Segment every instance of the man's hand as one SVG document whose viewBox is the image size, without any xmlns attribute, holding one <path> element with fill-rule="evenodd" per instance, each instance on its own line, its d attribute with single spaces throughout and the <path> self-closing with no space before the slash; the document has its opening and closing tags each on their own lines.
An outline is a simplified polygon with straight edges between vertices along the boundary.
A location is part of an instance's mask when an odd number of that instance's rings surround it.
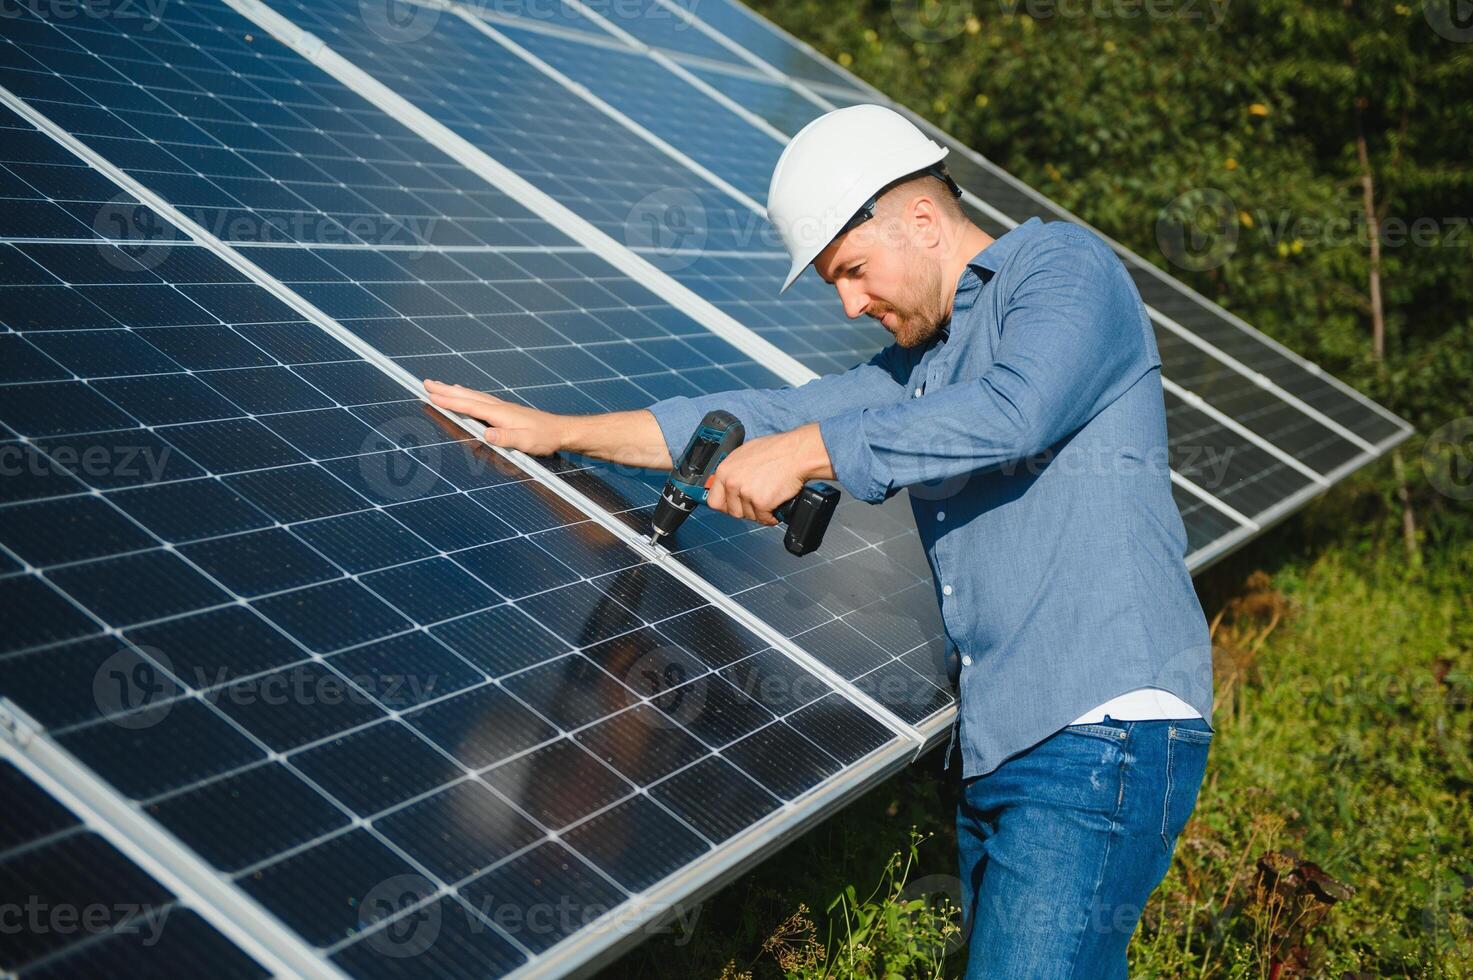
<svg viewBox="0 0 1473 980">
<path fill-rule="evenodd" d="M 493 445 L 519 450 L 533 456 L 549 456 L 565 448 L 568 418 L 500 399 L 488 394 L 458 385 L 425 380 L 424 385 L 430 400 L 436 406 L 481 420 L 487 424 L 484 440 Z"/>
<path fill-rule="evenodd" d="M 772 511 L 798 494 L 805 482 L 814 479 L 834 479 L 834 474 L 817 423 L 810 423 L 792 431 L 761 437 L 739 447 L 722 462 L 713 475 L 706 502 L 712 509 L 769 526 L 778 523 Z"/>
</svg>

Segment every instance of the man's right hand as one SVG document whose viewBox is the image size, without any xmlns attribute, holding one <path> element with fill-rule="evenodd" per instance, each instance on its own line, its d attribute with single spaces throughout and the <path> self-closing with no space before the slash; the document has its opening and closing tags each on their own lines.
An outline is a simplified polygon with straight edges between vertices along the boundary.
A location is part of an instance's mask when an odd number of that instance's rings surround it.
<svg viewBox="0 0 1473 980">
<path fill-rule="evenodd" d="M 461 386 L 425 379 L 424 385 L 430 400 L 436 406 L 481 420 L 487 425 L 483 439 L 490 444 L 522 451 L 533 456 L 549 456 L 567 447 L 568 417 L 558 415 L 500 399 L 488 394 Z"/>
<path fill-rule="evenodd" d="M 660 426 L 651 412 L 642 410 L 586 415 L 559 415 L 501 399 L 463 386 L 428 380 L 423 382 L 431 403 L 446 410 L 478 419 L 488 424 L 483 438 L 490 444 L 527 453 L 533 456 L 549 456 L 560 451 L 584 454 L 624 465 L 668 471 L 673 466 Z"/>
</svg>

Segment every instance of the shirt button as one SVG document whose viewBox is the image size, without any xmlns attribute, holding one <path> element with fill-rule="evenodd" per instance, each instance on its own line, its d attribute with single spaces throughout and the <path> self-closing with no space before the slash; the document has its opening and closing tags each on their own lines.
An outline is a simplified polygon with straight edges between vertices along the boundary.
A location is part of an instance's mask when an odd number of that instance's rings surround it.
<svg viewBox="0 0 1473 980">
<path fill-rule="evenodd" d="M 937 521 L 944 521 L 946 517 L 946 512 L 943 510 L 937 512 L 936 517 Z"/>
<path fill-rule="evenodd" d="M 944 595 L 949 596 L 953 594 L 953 587 L 949 585 L 944 585 L 942 591 Z"/>
<path fill-rule="evenodd" d="M 914 388 L 914 397 L 918 398 L 922 396 L 923 389 L 920 387 Z"/>
<path fill-rule="evenodd" d="M 962 666 L 970 666 L 972 662 L 972 658 L 968 655 L 964 655 L 961 659 Z"/>
</svg>

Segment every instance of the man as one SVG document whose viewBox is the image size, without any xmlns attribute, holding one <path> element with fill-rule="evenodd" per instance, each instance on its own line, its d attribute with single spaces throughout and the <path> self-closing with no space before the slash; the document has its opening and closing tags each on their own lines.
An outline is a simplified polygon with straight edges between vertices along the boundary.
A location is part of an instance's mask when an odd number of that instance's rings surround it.
<svg viewBox="0 0 1473 980">
<path fill-rule="evenodd" d="M 706 410 L 720 406 L 743 420 L 750 438 L 717 469 L 707 502 L 716 510 L 763 523 L 808 480 L 836 480 L 853 495 L 873 504 L 906 487 L 934 576 L 959 696 L 960 793 L 957 827 L 971 978 L 1125 978 L 1127 944 L 1195 803 L 1211 735 L 1210 641 L 1185 563 L 1186 534 L 1170 488 L 1159 358 L 1148 316 L 1121 262 L 1097 236 L 1072 224 L 1028 221 L 995 241 L 966 218 L 941 161 L 946 152 L 900 115 L 878 106 L 854 106 L 819 117 L 794 138 L 773 172 L 768 211 L 794 261 L 783 290 L 810 264 L 836 289 L 849 317 L 872 316 L 896 339 L 866 364 L 792 388 L 664 400 L 643 411 L 576 417 L 554 416 L 459 387 L 425 382 L 434 404 L 487 421 L 487 441 L 539 455 L 565 450 L 666 470 Z"/>
</svg>

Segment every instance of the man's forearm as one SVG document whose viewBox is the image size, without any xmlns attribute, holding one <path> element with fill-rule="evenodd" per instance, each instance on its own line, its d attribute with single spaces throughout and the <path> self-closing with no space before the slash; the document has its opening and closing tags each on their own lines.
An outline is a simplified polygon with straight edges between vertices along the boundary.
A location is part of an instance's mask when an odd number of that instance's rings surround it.
<svg viewBox="0 0 1473 980">
<path fill-rule="evenodd" d="M 592 415 L 565 416 L 565 429 L 562 441 L 565 451 L 592 456 L 622 465 L 668 470 L 674 467 L 661 429 L 652 412 L 640 410 Z"/>
</svg>

